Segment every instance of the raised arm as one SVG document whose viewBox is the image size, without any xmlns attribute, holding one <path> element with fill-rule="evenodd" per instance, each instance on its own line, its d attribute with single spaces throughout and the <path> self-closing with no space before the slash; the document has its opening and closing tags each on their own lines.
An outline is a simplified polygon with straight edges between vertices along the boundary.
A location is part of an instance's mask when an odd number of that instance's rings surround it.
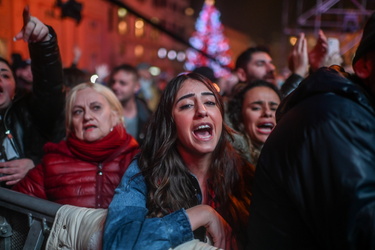
<svg viewBox="0 0 375 250">
<path fill-rule="evenodd" d="M 45 25 L 38 18 L 31 16 L 27 5 L 23 11 L 23 26 L 21 30 L 14 38 L 15 41 L 22 40 L 28 42 L 32 64 L 31 63 L 33 78 L 33 88 L 32 95 L 28 98 L 24 98 L 25 102 L 25 107 L 31 115 L 26 124 L 22 129 L 30 131 L 30 127 L 37 129 L 42 138 L 35 139 L 32 134 L 27 140 L 23 140 L 19 142 L 26 151 L 21 155 L 22 159 L 14 160 L 0 163 L 0 174 L 6 174 L 0 178 L 0 182 L 5 180 L 7 185 L 13 185 L 20 181 L 40 160 L 42 153 L 43 144 L 48 141 L 57 141 L 63 138 L 54 138 L 54 129 L 58 124 L 61 112 L 63 112 L 65 96 L 62 91 L 62 65 L 56 35 L 52 28 Z M 15 133 L 20 133 L 16 129 Z M 20 134 L 19 138 L 23 138 Z"/>
<path fill-rule="evenodd" d="M 313 73 L 314 72 L 321 67 L 323 67 L 328 53 L 328 44 L 327 39 L 323 31 L 319 30 L 317 42 L 313 49 L 309 52 L 308 56 L 309 58 L 310 69 Z"/>
<path fill-rule="evenodd" d="M 288 61 L 289 68 L 292 73 L 286 80 L 280 89 L 284 98 L 286 96 L 289 94 L 296 88 L 297 88 L 300 83 L 306 76 L 308 72 L 309 63 L 308 61 L 307 42 L 304 33 L 301 33 L 298 38 L 296 43 L 293 48 L 289 56 Z"/>
<path fill-rule="evenodd" d="M 22 39 L 23 40 L 28 43 L 43 42 L 49 41 L 51 38 L 49 35 L 49 31 L 46 25 L 43 24 L 38 18 L 31 16 L 30 11 L 28 6 L 25 6 L 24 10 L 23 11 L 23 26 L 21 30 L 18 34 L 15 35 L 14 40 L 15 41 Z"/>
<path fill-rule="evenodd" d="M 56 34 L 52 28 L 44 24 L 37 18 L 31 15 L 27 5 L 23 11 L 23 26 L 21 30 L 14 38 L 15 41 L 22 40 L 28 42 L 33 78 L 33 97 L 30 104 L 31 106 L 30 111 L 33 117 L 33 121 L 44 136 L 50 140 L 53 136 L 53 132 L 57 122 L 64 107 L 64 96 L 62 88 L 63 84 L 62 69 L 62 65 Z"/>
</svg>

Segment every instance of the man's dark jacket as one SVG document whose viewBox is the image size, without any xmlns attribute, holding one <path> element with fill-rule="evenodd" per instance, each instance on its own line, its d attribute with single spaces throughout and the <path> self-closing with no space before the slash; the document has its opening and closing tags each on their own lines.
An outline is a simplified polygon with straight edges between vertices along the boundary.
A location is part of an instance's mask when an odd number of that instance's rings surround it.
<svg viewBox="0 0 375 250">
<path fill-rule="evenodd" d="M 137 132 L 138 130 L 137 134 L 136 139 L 140 146 L 142 144 L 144 140 L 148 122 L 152 114 L 152 113 L 149 108 L 148 108 L 146 103 L 143 99 L 136 97 L 135 102 L 136 100 L 137 112 L 138 125 Z"/>
<path fill-rule="evenodd" d="M 372 99 L 362 87 L 354 83 L 333 69 L 322 68 L 303 81 L 298 88 L 281 103 L 277 115 L 278 123 L 263 147 L 256 170 L 248 232 L 248 250 L 268 249 L 375 249 L 375 114 Z"/>
</svg>

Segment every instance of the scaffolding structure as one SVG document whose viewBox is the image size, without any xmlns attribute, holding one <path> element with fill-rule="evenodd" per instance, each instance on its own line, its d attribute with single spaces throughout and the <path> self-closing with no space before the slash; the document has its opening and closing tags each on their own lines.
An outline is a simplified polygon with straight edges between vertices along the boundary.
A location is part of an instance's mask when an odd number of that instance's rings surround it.
<svg viewBox="0 0 375 250">
<path fill-rule="evenodd" d="M 295 36 L 302 32 L 309 34 L 316 36 L 321 28 L 325 33 L 338 38 L 341 43 L 340 48 L 341 55 L 343 55 L 357 46 L 360 40 L 362 32 L 362 29 L 369 16 L 375 11 L 375 0 L 318 0 L 314 1 L 308 0 L 284 0 L 283 13 L 283 20 L 284 34 L 288 36 Z"/>
</svg>

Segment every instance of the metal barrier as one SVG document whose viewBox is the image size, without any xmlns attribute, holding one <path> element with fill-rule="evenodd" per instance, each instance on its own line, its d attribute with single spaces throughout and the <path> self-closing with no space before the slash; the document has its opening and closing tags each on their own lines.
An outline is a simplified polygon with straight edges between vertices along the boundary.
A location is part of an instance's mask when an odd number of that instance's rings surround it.
<svg viewBox="0 0 375 250">
<path fill-rule="evenodd" d="M 34 249 L 32 250 L 43 249 L 50 232 L 56 214 L 58 210 L 62 205 L 52 202 L 27 195 L 4 188 L 0 188 L 0 250 L 16 250 L 21 249 L 25 250 Z"/>
</svg>

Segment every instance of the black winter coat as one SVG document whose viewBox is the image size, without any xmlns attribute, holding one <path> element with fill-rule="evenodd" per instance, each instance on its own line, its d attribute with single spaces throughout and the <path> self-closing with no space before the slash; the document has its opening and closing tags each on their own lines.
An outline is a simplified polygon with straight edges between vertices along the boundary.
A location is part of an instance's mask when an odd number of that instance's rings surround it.
<svg viewBox="0 0 375 250">
<path fill-rule="evenodd" d="M 56 126 L 59 115 L 64 108 L 64 101 L 65 95 L 62 90 L 62 65 L 56 35 L 52 28 L 49 27 L 51 38 L 49 41 L 36 43 L 29 43 L 29 47 L 33 77 L 33 88 L 32 92 L 17 93 L 11 104 L 4 113 L 3 126 L 6 129 L 0 133 L 4 133 L 9 132 L 13 138 L 13 144 L 20 158 L 28 158 L 32 159 L 35 165 L 40 162 L 43 152 L 43 145 L 48 141 L 57 141 L 63 138 L 54 138 L 54 127 Z"/>
<path fill-rule="evenodd" d="M 258 163 L 255 175 L 248 232 L 248 250 L 265 249 L 375 249 L 375 117 L 373 97 L 369 97 L 364 89 L 332 69 L 322 68 L 303 81 L 298 88 L 281 103 L 277 114 L 278 123 L 263 147 Z"/>
</svg>

